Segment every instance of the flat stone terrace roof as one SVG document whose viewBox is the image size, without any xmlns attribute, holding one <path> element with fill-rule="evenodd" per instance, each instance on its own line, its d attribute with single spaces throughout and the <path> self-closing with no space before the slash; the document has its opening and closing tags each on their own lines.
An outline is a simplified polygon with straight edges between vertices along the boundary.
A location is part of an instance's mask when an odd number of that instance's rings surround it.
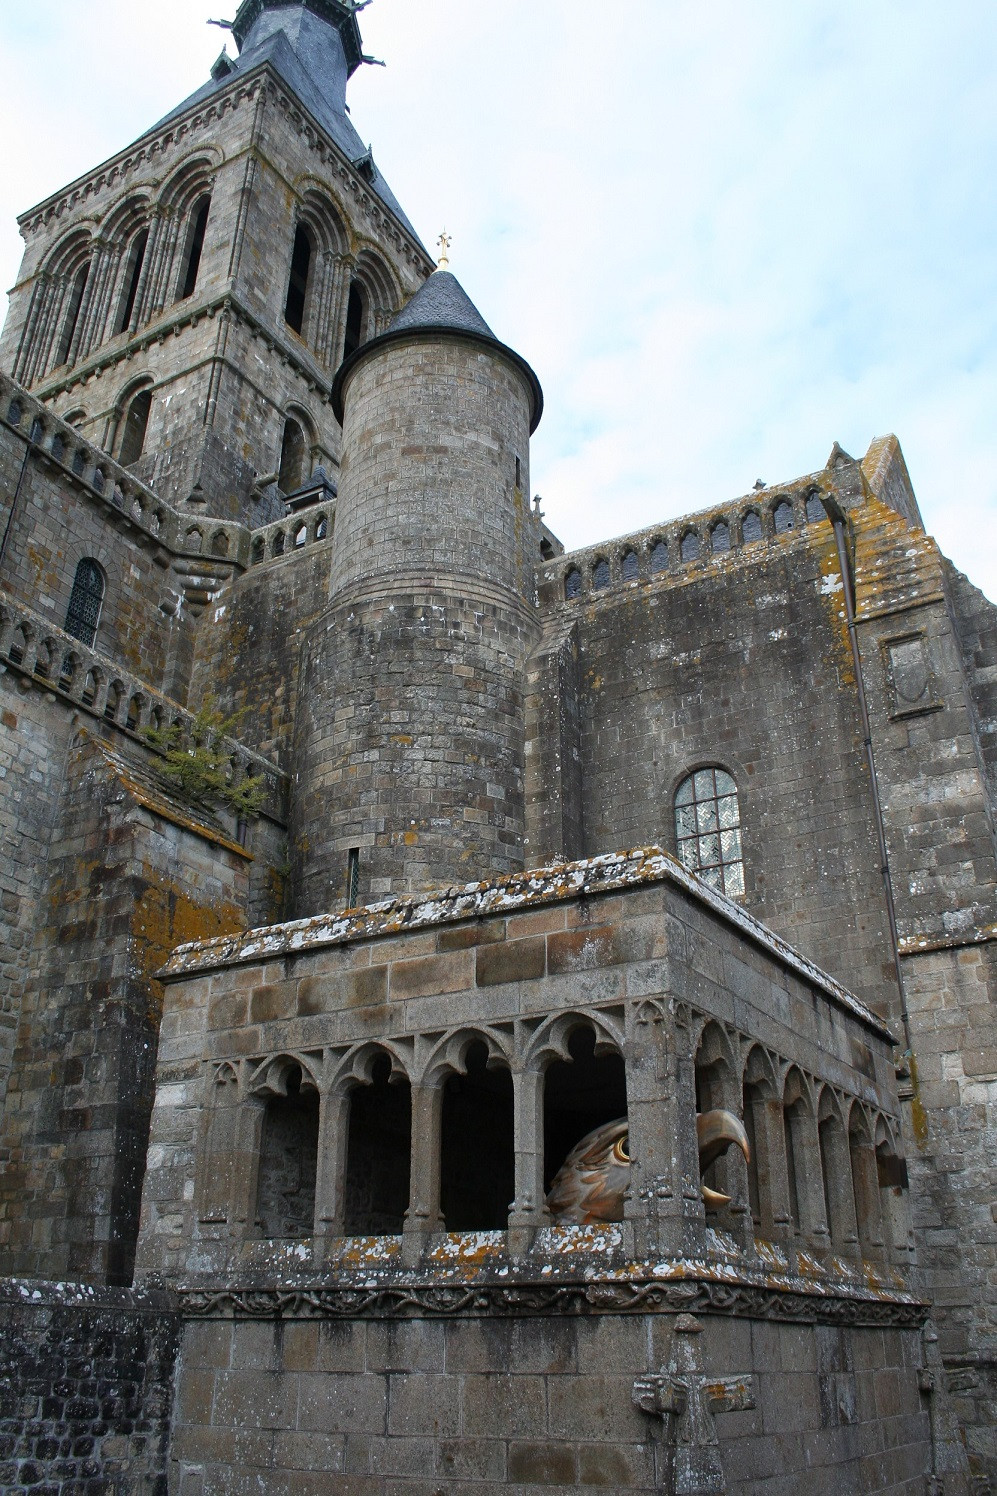
<svg viewBox="0 0 997 1496">
<path fill-rule="evenodd" d="M 883 1019 L 836 981 L 735 902 L 706 885 L 659 845 L 645 847 L 534 869 L 505 878 L 443 888 L 425 894 L 402 896 L 339 913 L 330 913 L 177 947 L 160 975 L 167 981 L 181 980 L 203 972 L 287 956 L 297 956 L 328 947 L 452 923 L 510 913 L 587 896 L 664 883 L 678 887 L 811 986 L 826 995 L 831 1002 L 891 1044 L 897 1041 Z"/>
</svg>

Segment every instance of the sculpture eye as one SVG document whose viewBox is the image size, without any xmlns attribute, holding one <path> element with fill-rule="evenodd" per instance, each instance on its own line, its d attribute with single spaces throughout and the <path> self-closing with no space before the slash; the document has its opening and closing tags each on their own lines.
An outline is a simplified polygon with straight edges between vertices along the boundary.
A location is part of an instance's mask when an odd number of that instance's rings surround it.
<svg viewBox="0 0 997 1496">
<path fill-rule="evenodd" d="M 628 1133 L 622 1136 L 614 1145 L 612 1152 L 615 1159 L 619 1162 L 629 1164 L 630 1162 L 629 1147 L 629 1138 Z"/>
</svg>

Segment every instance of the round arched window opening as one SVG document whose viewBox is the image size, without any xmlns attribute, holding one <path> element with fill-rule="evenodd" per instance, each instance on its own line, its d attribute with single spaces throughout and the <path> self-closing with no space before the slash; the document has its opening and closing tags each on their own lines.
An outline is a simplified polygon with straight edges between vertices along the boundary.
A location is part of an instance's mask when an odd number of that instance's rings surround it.
<svg viewBox="0 0 997 1496">
<path fill-rule="evenodd" d="M 364 329 L 366 318 L 366 300 L 364 292 L 359 282 L 354 280 L 351 285 L 348 302 L 344 346 L 344 359 L 348 357 L 360 347 L 365 340 Z"/>
<path fill-rule="evenodd" d="M 105 580 L 103 571 L 97 562 L 91 558 L 84 558 L 77 566 L 65 623 L 65 631 L 88 648 L 92 648 L 95 642 L 105 590 Z"/>
<path fill-rule="evenodd" d="M 743 896 L 745 890 L 739 806 L 737 787 L 731 775 L 717 765 L 696 770 L 681 782 L 675 794 L 675 820 L 678 854 L 683 864 L 709 885 L 731 897 Z"/>
<path fill-rule="evenodd" d="M 132 400 L 128 408 L 124 419 L 118 459 L 122 466 L 129 466 L 137 461 L 143 453 L 152 403 L 152 390 L 145 389 L 139 392 Z"/>
<path fill-rule="evenodd" d="M 283 494 L 290 494 L 300 487 L 304 480 L 304 470 L 306 451 L 305 435 L 301 426 L 293 417 L 288 417 L 285 422 L 282 440 L 278 479 L 278 486 Z"/>
</svg>

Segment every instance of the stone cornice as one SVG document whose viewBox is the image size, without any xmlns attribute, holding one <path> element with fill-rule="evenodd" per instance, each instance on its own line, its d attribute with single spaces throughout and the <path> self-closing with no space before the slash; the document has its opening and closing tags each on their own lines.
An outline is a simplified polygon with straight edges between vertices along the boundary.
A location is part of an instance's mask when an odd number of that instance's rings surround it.
<svg viewBox="0 0 997 1496">
<path fill-rule="evenodd" d="M 891 1044 L 897 1042 L 886 1024 L 861 1001 L 736 902 L 708 886 L 658 845 L 643 847 L 535 869 L 503 878 L 388 899 L 345 914 L 331 913 L 177 947 L 161 974 L 166 979 L 181 979 L 203 971 L 285 957 L 359 940 L 404 933 L 447 923 L 513 913 L 550 904 L 661 883 L 673 884 L 743 935 L 829 1001 Z"/>
<path fill-rule="evenodd" d="M 417 270 L 428 274 L 434 266 L 425 249 L 370 187 L 301 102 L 292 93 L 269 60 L 264 60 L 243 74 L 236 72 L 230 81 L 202 103 L 146 133 L 137 142 L 23 214 L 16 220 L 25 239 L 124 179 L 190 135 L 199 132 L 245 101 L 255 98 L 261 87 L 267 87 L 273 100 L 324 163 L 334 165 L 338 178 L 347 188 L 356 205 Z"/>
<path fill-rule="evenodd" d="M 262 67 L 234 80 L 230 87 L 219 91 L 184 115 L 171 119 L 159 128 L 154 127 L 130 146 L 18 217 L 17 221 L 23 236 L 27 237 L 111 187 L 115 186 L 141 166 L 152 161 L 189 135 L 202 129 L 256 95 L 263 80 Z"/>
<path fill-rule="evenodd" d="M 175 1291 L 184 1318 L 196 1319 L 307 1320 L 393 1320 L 419 1318 L 448 1319 L 696 1313 L 795 1323 L 919 1329 L 929 1314 L 928 1306 L 907 1293 L 830 1288 L 825 1282 L 811 1288 L 715 1278 L 696 1272 L 696 1264 L 679 1264 L 682 1275 L 666 1280 L 637 1274 L 586 1281 L 552 1282 L 539 1279 L 453 1285 L 429 1281 L 362 1286 L 199 1287 L 184 1284 Z"/>
<path fill-rule="evenodd" d="M 323 376 L 316 361 L 284 340 L 249 309 L 233 290 L 229 289 L 211 298 L 193 305 L 178 303 L 179 308 L 147 325 L 120 347 L 97 350 L 88 360 L 77 365 L 63 378 L 37 384 L 33 392 L 38 399 L 47 400 L 86 384 L 90 380 L 119 365 L 190 326 L 195 327 L 202 321 L 226 316 L 249 329 L 253 336 L 260 339 L 269 351 L 288 363 L 323 400 L 328 400 L 332 379 Z"/>
</svg>

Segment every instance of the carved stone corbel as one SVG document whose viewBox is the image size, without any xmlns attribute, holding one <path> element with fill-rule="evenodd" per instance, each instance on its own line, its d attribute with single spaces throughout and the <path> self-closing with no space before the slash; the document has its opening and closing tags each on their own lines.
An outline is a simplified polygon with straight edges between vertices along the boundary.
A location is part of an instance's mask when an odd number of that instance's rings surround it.
<svg viewBox="0 0 997 1496">
<path fill-rule="evenodd" d="M 693 1315 L 681 1314 L 675 1322 L 675 1348 L 669 1368 L 634 1380 L 633 1403 L 646 1414 L 669 1420 L 668 1435 L 672 1481 L 667 1488 L 676 1496 L 725 1496 L 727 1489 L 714 1418 L 717 1412 L 751 1410 L 755 1405 L 754 1381 L 751 1375 L 728 1377 L 707 1376 L 703 1372 L 696 1338 L 705 1328 Z"/>
</svg>

